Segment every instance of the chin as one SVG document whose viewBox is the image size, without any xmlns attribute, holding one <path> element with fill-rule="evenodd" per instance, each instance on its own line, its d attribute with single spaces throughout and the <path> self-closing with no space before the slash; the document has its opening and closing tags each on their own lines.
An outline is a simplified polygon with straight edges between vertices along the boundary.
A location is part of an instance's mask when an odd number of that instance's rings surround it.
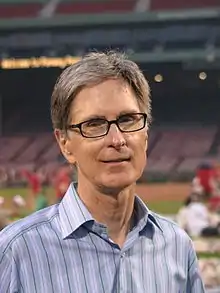
<svg viewBox="0 0 220 293">
<path fill-rule="evenodd" d="M 126 174 L 113 174 L 106 176 L 100 180 L 101 184 L 100 184 L 104 190 L 108 190 L 111 194 L 110 190 L 117 192 L 119 192 L 124 189 L 136 183 L 136 178 L 137 177 Z"/>
</svg>

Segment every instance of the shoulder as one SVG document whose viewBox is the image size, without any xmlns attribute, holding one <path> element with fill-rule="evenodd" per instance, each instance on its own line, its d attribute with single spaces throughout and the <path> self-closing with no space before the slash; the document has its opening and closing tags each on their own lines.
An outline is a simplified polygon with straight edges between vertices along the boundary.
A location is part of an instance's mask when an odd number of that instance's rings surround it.
<svg viewBox="0 0 220 293">
<path fill-rule="evenodd" d="M 1 238 L 0 247 L 0 253 L 3 254 L 12 249 L 14 243 L 18 242 L 25 235 L 29 234 L 29 235 L 33 234 L 36 230 L 37 229 L 41 229 L 42 226 L 47 227 L 53 220 L 58 214 L 58 204 L 54 205 L 36 212 L 28 216 L 9 225 L 0 232 L 0 240 Z"/>
</svg>

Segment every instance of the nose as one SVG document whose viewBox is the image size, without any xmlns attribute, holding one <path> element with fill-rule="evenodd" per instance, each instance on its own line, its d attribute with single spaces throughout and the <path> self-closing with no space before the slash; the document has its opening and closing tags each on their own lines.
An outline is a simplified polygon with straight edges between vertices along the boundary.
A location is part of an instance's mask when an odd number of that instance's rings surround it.
<svg viewBox="0 0 220 293">
<path fill-rule="evenodd" d="M 115 124 L 112 124 L 110 127 L 109 131 L 106 137 L 107 140 L 109 145 L 114 147 L 117 148 L 121 148 L 124 144 L 125 146 L 126 142 L 125 138 L 123 134 Z"/>
</svg>

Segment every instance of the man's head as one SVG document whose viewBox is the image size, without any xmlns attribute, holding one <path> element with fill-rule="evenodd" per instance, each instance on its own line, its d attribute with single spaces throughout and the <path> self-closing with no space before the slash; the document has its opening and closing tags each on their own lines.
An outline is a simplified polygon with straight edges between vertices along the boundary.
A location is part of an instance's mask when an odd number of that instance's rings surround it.
<svg viewBox="0 0 220 293">
<path fill-rule="evenodd" d="M 151 118 L 151 113 L 150 92 L 148 84 L 143 74 L 135 63 L 127 59 L 121 54 L 113 52 L 107 53 L 91 53 L 63 71 L 54 88 L 51 101 L 51 115 L 56 137 L 62 152 L 68 161 L 72 164 L 76 164 L 78 172 L 78 179 L 86 181 L 102 188 L 124 188 L 134 183 L 141 175 L 145 166 L 146 161 L 147 139 L 147 131 Z"/>
</svg>

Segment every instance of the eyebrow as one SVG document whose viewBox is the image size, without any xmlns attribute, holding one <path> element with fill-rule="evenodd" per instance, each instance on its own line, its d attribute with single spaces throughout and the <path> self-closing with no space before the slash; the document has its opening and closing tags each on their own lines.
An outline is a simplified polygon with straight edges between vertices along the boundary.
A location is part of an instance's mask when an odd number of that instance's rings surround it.
<svg viewBox="0 0 220 293">
<path fill-rule="evenodd" d="M 108 120 L 105 115 L 98 115 L 93 114 L 91 115 L 90 115 L 86 117 L 78 123 L 80 123 L 85 122 L 90 120 L 101 119 Z M 129 109 L 131 110 L 124 110 L 119 113 L 116 117 L 116 119 L 117 119 L 122 116 L 128 114 L 140 113 L 138 112 L 140 111 Z"/>
<path fill-rule="evenodd" d="M 124 115 L 129 114 L 133 114 L 140 113 L 140 111 L 129 109 L 131 110 L 127 110 L 121 111 L 117 117 L 117 118 Z"/>
</svg>

